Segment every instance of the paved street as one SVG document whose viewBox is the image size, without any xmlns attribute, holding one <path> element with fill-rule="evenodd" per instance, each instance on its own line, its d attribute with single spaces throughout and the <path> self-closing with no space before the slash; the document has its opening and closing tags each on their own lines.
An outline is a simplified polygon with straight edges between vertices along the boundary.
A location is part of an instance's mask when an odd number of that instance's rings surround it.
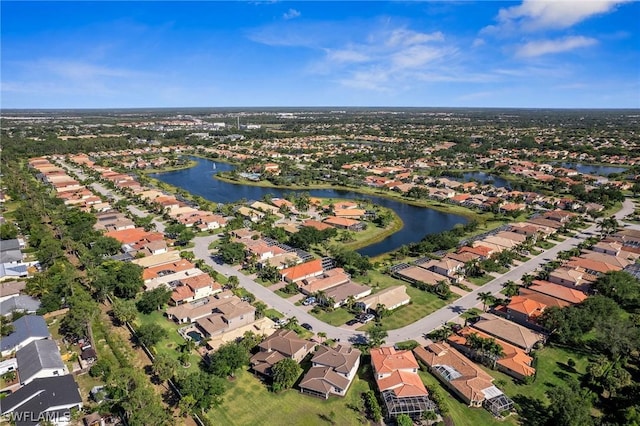
<svg viewBox="0 0 640 426">
<path fill-rule="evenodd" d="M 453 320 L 467 310 L 480 305 L 477 297 L 480 292 L 490 292 L 495 295 L 500 292 L 504 283 L 510 280 L 518 282 L 522 275 L 531 273 L 549 261 L 554 260 L 559 252 L 573 248 L 589 236 L 597 234 L 597 225 L 594 224 L 575 236 L 559 243 L 552 248 L 512 269 L 481 287 L 477 288 L 446 306 L 413 323 L 399 329 L 388 331 L 387 343 L 391 344 L 412 339 L 417 339 L 446 323 Z M 270 290 L 239 272 L 230 266 L 216 263 L 213 259 L 208 248 L 211 242 L 220 236 L 208 236 L 194 238 L 195 247 L 193 251 L 196 258 L 200 259 L 226 277 L 233 275 L 238 277 L 240 285 L 252 293 L 261 301 L 289 317 L 296 316 L 300 323 L 309 323 L 315 332 L 325 332 L 329 338 L 350 341 L 362 339 L 365 334 L 344 325 L 344 328 L 332 326 L 317 319 L 301 307 L 295 305 L 289 300 L 282 298 Z M 634 211 L 634 202 L 626 198 L 620 211 L 614 215 L 619 221 Z M 113 197 L 116 201 L 122 198 L 99 183 L 93 183 L 90 187 L 106 196 Z M 73 171 L 82 179 L 87 179 L 80 169 L 63 163 L 65 167 Z M 132 205 L 127 207 L 134 215 L 147 216 L 145 212 Z M 164 223 L 154 219 L 157 231 L 164 232 Z M 629 228 L 640 229 L 639 225 L 630 225 Z"/>
<path fill-rule="evenodd" d="M 453 320 L 463 312 L 480 304 L 477 299 L 479 292 L 489 292 L 496 294 L 500 292 L 504 283 L 510 280 L 518 282 L 522 275 L 532 272 L 547 262 L 555 259 L 558 253 L 576 246 L 592 234 L 597 234 L 597 228 L 594 224 L 572 238 L 569 238 L 550 249 L 522 264 L 442 308 L 432 313 L 416 322 L 402 328 L 388 331 L 389 335 L 385 342 L 392 344 L 421 336 L 439 327 L 443 324 Z M 363 333 L 345 328 L 331 326 L 317 319 L 289 301 L 278 296 L 266 288 L 226 265 L 221 265 L 214 262 L 209 253 L 208 246 L 214 237 L 201 237 L 194 240 L 196 244 L 194 251 L 197 258 L 204 259 L 206 263 L 226 276 L 234 275 L 238 276 L 241 285 L 265 303 L 289 317 L 296 316 L 301 323 L 306 322 L 312 325 L 315 332 L 322 331 L 326 333 L 329 338 L 339 338 L 343 340 L 352 340 Z M 622 209 L 614 215 L 619 220 L 634 211 L 634 202 L 628 199 L 623 204 Z"/>
</svg>

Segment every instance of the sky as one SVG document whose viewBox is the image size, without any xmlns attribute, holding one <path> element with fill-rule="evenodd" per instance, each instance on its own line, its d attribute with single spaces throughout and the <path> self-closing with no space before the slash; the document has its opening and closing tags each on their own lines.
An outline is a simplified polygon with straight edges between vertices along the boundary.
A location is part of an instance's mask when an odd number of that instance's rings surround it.
<svg viewBox="0 0 640 426">
<path fill-rule="evenodd" d="M 640 2 L 615 0 L 522 0 L 518 1 L 421 1 L 291 2 L 284 1 L 208 2 L 128 2 L 124 1 L 82 2 L 1 2 L 1 73 L 0 106 L 4 108 L 79 108 L 305 106 L 506 107 L 543 108 L 640 108 Z"/>
</svg>

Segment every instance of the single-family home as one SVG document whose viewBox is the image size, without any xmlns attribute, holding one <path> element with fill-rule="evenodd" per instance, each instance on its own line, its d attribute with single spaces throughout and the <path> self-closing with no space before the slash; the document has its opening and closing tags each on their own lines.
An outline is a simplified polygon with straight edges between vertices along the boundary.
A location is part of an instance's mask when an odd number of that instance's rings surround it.
<svg viewBox="0 0 640 426">
<path fill-rule="evenodd" d="M 16 351 L 37 340 L 45 339 L 49 339 L 51 336 L 46 323 L 42 316 L 32 315 L 26 315 L 12 322 L 13 330 L 9 335 L 5 336 L 0 339 L 0 355 L 3 357 L 7 356 Z"/>
<path fill-rule="evenodd" d="M 406 414 L 413 418 L 418 418 L 426 411 L 431 411 L 435 410 L 435 405 L 428 397 L 428 392 L 418 374 L 419 365 L 411 351 L 403 350 L 397 350 L 393 347 L 380 347 L 370 349 L 371 361 L 375 380 L 388 417 L 396 417 L 401 414 Z"/>
<path fill-rule="evenodd" d="M 384 306 L 387 310 L 392 310 L 409 303 L 410 301 L 410 297 L 406 292 L 406 287 L 403 285 L 397 286 L 389 287 L 377 293 L 367 296 L 356 303 L 357 306 L 364 311 L 375 311 L 379 305 Z"/>
<path fill-rule="evenodd" d="M 311 360 L 312 366 L 302 379 L 299 385 L 301 392 L 326 399 L 332 394 L 340 396 L 344 396 L 357 372 L 360 362 L 361 351 L 350 346 L 338 345 L 334 348 L 323 346 L 318 346 L 314 355 Z"/>
<path fill-rule="evenodd" d="M 253 371 L 268 377 L 272 376 L 271 367 L 281 360 L 286 358 L 290 358 L 299 363 L 313 350 L 315 344 L 309 341 L 299 338 L 293 330 L 281 329 L 274 333 L 258 345 L 259 351 L 251 357 L 250 364 Z"/>
<path fill-rule="evenodd" d="M 46 377 L 61 376 L 68 373 L 62 359 L 58 346 L 54 340 L 46 339 L 34 341 L 23 347 L 16 352 L 17 363 L 20 382 L 23 386 L 31 382 L 36 379 Z"/>
</svg>

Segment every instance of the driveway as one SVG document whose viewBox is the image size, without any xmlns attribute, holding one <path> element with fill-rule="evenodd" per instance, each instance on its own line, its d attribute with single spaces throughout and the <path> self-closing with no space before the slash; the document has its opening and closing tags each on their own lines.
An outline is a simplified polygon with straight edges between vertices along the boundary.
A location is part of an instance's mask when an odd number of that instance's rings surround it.
<svg viewBox="0 0 640 426">
<path fill-rule="evenodd" d="M 518 282 L 524 274 L 533 272 L 544 264 L 550 259 L 555 259 L 559 252 L 574 247 L 588 237 L 585 233 L 597 233 L 597 228 L 594 224 L 583 231 L 536 256 L 494 279 L 483 286 L 475 289 L 459 299 L 415 322 L 399 329 L 388 331 L 387 343 L 391 344 L 417 338 L 439 327 L 445 323 L 453 320 L 467 310 L 480 305 L 477 296 L 481 292 L 499 293 L 502 289 L 503 284 L 510 280 Z M 296 316 L 300 322 L 307 322 L 313 326 L 314 331 L 324 331 L 329 338 L 339 338 L 343 341 L 352 341 L 364 333 L 350 330 L 346 327 L 334 327 L 319 320 L 298 307 L 236 271 L 228 265 L 219 265 L 212 260 L 207 247 L 212 237 L 201 237 L 195 239 L 194 254 L 218 271 L 227 276 L 232 275 L 238 276 L 241 285 L 269 306 L 283 313 L 288 317 Z M 622 209 L 614 215 L 619 220 L 634 211 L 634 202 L 628 199 L 623 204 Z M 640 228 L 636 225 L 629 228 Z"/>
<path fill-rule="evenodd" d="M 411 324 L 399 329 L 388 331 L 387 344 L 393 344 L 399 342 L 418 338 L 448 322 L 453 320 L 467 310 L 480 305 L 477 296 L 481 292 L 499 293 L 504 283 L 510 280 L 519 281 L 522 275 L 530 273 L 539 268 L 549 260 L 555 259 L 560 251 L 567 250 L 574 247 L 592 234 L 597 235 L 597 225 L 593 225 L 540 254 L 521 264 L 513 267 L 510 271 L 497 277 L 483 286 L 477 288 L 448 305 Z M 288 317 L 296 316 L 300 323 L 309 323 L 313 328 L 314 332 L 325 332 L 329 338 L 345 341 L 354 341 L 361 340 L 365 333 L 345 328 L 332 326 L 319 320 L 288 300 L 282 298 L 238 271 L 229 265 L 216 263 L 209 252 L 208 245 L 218 236 L 208 236 L 194 238 L 195 246 L 193 250 L 196 258 L 201 259 L 215 270 L 227 277 L 233 275 L 237 277 L 241 286 L 245 288 L 270 307 L 279 311 Z M 626 199 L 623 203 L 622 209 L 613 216 L 619 221 L 634 211 L 634 200 Z M 93 183 L 92 188 L 106 196 L 112 196 L 116 200 L 121 198 L 99 183 Z M 86 178 L 81 170 L 63 163 L 67 167 L 78 175 L 82 179 Z M 147 215 L 135 206 L 128 206 L 134 214 Z M 160 222 L 154 220 L 158 230 L 164 229 L 164 225 Z M 640 225 L 627 225 L 632 229 L 640 229 Z"/>
</svg>

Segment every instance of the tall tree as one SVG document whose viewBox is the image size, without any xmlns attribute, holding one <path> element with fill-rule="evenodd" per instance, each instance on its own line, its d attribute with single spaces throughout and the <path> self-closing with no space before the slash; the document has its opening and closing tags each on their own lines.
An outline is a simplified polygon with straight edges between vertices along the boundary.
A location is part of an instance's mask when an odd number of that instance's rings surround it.
<svg viewBox="0 0 640 426">
<path fill-rule="evenodd" d="M 284 358 L 276 363 L 272 368 L 273 388 L 275 392 L 291 388 L 302 372 L 302 369 L 295 360 L 288 358 Z"/>
</svg>

